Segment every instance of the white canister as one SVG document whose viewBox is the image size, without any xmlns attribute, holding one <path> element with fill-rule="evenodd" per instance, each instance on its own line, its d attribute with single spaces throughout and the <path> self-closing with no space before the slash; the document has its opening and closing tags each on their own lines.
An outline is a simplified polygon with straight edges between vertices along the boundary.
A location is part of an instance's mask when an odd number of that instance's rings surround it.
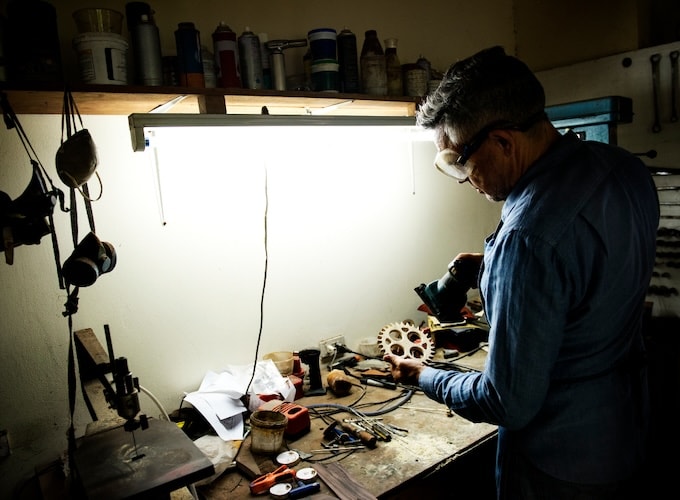
<svg viewBox="0 0 680 500">
<path fill-rule="evenodd" d="M 92 84 L 108 84 L 127 85 L 127 55 L 128 43 L 123 36 L 113 33 L 88 32 L 80 34 L 73 39 L 73 46 L 76 52 L 82 82 Z"/>
</svg>

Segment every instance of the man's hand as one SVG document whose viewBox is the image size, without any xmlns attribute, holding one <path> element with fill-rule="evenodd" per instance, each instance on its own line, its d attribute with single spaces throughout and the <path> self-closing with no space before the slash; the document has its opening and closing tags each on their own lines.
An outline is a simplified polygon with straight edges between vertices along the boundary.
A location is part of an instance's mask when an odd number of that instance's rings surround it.
<svg viewBox="0 0 680 500">
<path fill-rule="evenodd" d="M 397 357 L 391 354 L 386 354 L 383 358 L 383 360 L 389 362 L 391 366 L 391 374 L 396 382 L 408 385 L 418 386 L 418 382 L 420 374 L 425 367 L 421 361 L 416 359 L 408 359 Z"/>
</svg>

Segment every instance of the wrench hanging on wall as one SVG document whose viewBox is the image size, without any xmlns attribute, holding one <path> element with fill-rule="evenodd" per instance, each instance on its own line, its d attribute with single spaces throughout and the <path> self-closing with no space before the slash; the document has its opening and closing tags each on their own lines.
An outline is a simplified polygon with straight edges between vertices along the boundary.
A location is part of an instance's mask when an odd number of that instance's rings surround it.
<svg viewBox="0 0 680 500">
<path fill-rule="evenodd" d="M 655 53 L 650 56 L 650 59 L 652 67 L 653 99 L 654 111 L 654 121 L 652 127 L 652 132 L 657 133 L 661 131 L 660 118 L 660 105 L 659 101 L 660 93 L 660 86 L 659 67 L 661 58 L 661 54 Z"/>
</svg>

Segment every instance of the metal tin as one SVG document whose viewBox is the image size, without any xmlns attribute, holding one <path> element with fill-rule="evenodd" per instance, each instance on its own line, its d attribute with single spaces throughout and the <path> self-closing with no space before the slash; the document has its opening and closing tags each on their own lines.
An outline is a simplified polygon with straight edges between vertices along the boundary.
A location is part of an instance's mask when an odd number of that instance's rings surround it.
<svg viewBox="0 0 680 500">
<path fill-rule="evenodd" d="M 345 28 L 337 35 L 337 45 L 339 69 L 339 82 L 340 92 L 353 93 L 360 93 L 360 88 L 359 69 L 356 37 L 349 29 Z"/>
<path fill-rule="evenodd" d="M 239 57 L 237 39 L 236 33 L 224 22 L 220 22 L 212 35 L 215 60 L 217 71 L 217 86 L 227 88 L 241 88 L 241 80 L 239 66 Z"/>
<path fill-rule="evenodd" d="M 417 97 L 421 97 L 426 95 L 428 91 L 428 83 L 426 70 L 416 64 L 408 64 L 404 66 L 404 87 L 407 96 Z"/>
<path fill-rule="evenodd" d="M 140 22 L 131 27 L 130 33 L 133 50 L 135 73 L 135 81 L 140 85 L 158 86 L 162 85 L 163 79 L 162 58 L 160 40 L 158 28 L 149 18 L 147 14 L 142 14 Z"/>
<path fill-rule="evenodd" d="M 255 89 L 263 89 L 263 73 L 261 57 L 261 47 L 259 37 L 248 28 L 247 26 L 244 31 L 238 38 L 238 46 L 242 83 L 244 88 Z"/>
<path fill-rule="evenodd" d="M 203 64 L 201 55 L 200 32 L 196 30 L 193 22 L 180 22 L 175 32 L 175 36 L 178 61 L 177 62 L 178 78 L 180 86 L 195 87 L 205 87 Z"/>
</svg>

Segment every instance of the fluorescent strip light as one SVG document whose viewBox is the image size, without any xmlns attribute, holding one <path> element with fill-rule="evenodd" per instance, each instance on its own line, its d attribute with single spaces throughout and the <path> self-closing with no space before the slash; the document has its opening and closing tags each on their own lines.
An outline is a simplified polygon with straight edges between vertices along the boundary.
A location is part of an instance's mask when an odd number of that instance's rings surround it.
<svg viewBox="0 0 680 500">
<path fill-rule="evenodd" d="M 240 126 L 256 126 L 260 127 L 279 126 L 388 126 L 415 127 L 415 117 L 379 116 L 342 116 L 276 115 L 234 114 L 230 115 L 218 114 L 158 113 L 141 113 L 128 116 L 133 152 L 145 151 L 146 143 L 144 132 L 144 128 L 179 127 L 217 127 Z"/>
</svg>

